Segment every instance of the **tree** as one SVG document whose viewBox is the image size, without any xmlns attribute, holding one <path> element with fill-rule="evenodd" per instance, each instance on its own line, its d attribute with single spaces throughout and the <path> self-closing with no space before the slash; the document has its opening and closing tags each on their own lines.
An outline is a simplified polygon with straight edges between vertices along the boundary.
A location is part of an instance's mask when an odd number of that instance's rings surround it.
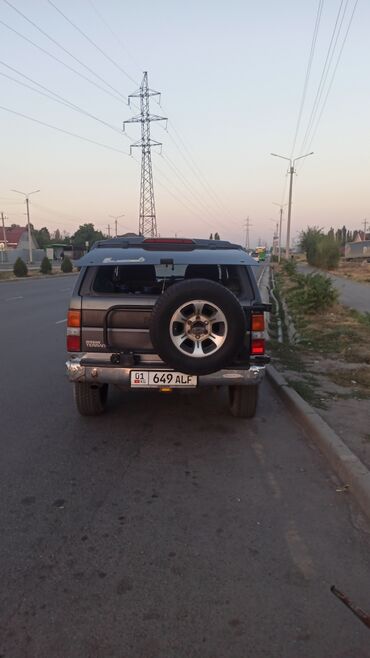
<svg viewBox="0 0 370 658">
<path fill-rule="evenodd" d="M 213 240 L 213 235 L 211 232 L 209 239 L 212 240 Z"/>
<path fill-rule="evenodd" d="M 53 236 L 53 240 L 56 242 L 60 242 L 61 238 L 61 233 L 59 229 L 56 229 Z"/>
<path fill-rule="evenodd" d="M 308 263 L 315 265 L 314 261 L 316 256 L 317 250 L 317 246 L 320 240 L 323 236 L 322 229 L 315 226 L 313 227 L 307 227 L 306 230 L 301 232 L 299 238 L 299 244 L 302 250 L 305 252 Z"/>
<path fill-rule="evenodd" d="M 50 244 L 50 239 L 51 241 L 49 230 L 45 227 L 40 228 L 42 229 L 36 230 L 38 229 L 33 229 L 33 234 L 38 244 L 41 249 L 45 248 L 46 245 Z"/>
<path fill-rule="evenodd" d="M 52 271 L 52 266 L 50 260 L 45 256 L 41 262 L 40 271 L 43 274 L 50 274 Z"/>
<path fill-rule="evenodd" d="M 215 241 L 216 240 L 220 240 L 220 236 L 218 232 L 216 232 L 214 236 Z"/>
<path fill-rule="evenodd" d="M 73 266 L 71 261 L 68 256 L 65 256 L 61 264 L 61 268 L 62 272 L 67 273 L 72 272 L 73 270 Z"/>
<path fill-rule="evenodd" d="M 18 277 L 26 277 L 28 273 L 28 269 L 26 264 L 19 256 L 15 262 L 13 269 L 13 273 Z"/>
<path fill-rule="evenodd" d="M 95 230 L 93 223 L 86 223 L 79 226 L 79 228 L 71 238 L 72 244 L 76 247 L 80 247 L 85 248 L 87 243 L 91 246 L 95 241 L 104 239 L 104 235 L 101 231 Z"/>
</svg>

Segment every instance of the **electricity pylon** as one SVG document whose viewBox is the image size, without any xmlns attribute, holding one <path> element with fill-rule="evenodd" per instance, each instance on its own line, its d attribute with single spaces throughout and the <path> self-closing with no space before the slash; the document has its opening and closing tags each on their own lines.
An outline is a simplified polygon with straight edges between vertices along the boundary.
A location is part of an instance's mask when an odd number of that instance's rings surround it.
<svg viewBox="0 0 370 658">
<path fill-rule="evenodd" d="M 151 146 L 162 146 L 161 143 L 151 139 L 150 134 L 150 123 L 153 121 L 167 120 L 168 118 L 150 114 L 149 100 L 151 96 L 160 96 L 160 92 L 150 89 L 148 85 L 148 73 L 144 72 L 143 79 L 139 89 L 135 93 L 128 95 L 129 105 L 131 98 L 140 98 L 140 114 L 122 122 L 124 130 L 127 123 L 141 123 L 141 139 L 133 143 L 130 147 L 130 155 L 133 147 L 141 147 L 142 154 L 141 163 L 140 207 L 139 212 L 139 234 L 143 236 L 157 237 L 157 226 L 154 195 L 151 150 Z"/>
</svg>

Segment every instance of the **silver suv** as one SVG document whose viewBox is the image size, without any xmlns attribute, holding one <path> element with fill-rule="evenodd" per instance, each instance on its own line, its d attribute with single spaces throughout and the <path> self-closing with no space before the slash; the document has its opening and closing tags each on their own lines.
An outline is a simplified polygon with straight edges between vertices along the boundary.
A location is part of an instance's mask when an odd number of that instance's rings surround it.
<svg viewBox="0 0 370 658">
<path fill-rule="evenodd" d="M 77 409 L 81 415 L 97 415 L 105 411 L 109 384 L 126 389 L 156 389 L 160 390 L 194 388 L 201 386 L 228 386 L 231 414 L 240 417 L 251 417 L 255 415 L 259 387 L 269 358 L 265 356 L 264 313 L 270 307 L 262 303 L 252 268 L 257 264 L 241 246 L 224 241 L 185 239 L 144 238 L 143 237 L 117 238 L 97 242 L 89 253 L 77 262 L 81 271 L 72 295 L 67 322 L 67 349 L 70 355 L 66 365 L 69 378 L 73 384 Z"/>
</svg>

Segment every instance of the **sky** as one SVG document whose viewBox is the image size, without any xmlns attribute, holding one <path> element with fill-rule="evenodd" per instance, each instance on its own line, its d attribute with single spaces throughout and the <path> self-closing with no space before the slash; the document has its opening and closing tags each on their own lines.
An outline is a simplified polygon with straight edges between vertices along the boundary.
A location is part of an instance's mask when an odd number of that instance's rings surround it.
<svg viewBox="0 0 370 658">
<path fill-rule="evenodd" d="M 220 237 L 245 244 L 245 218 L 250 220 L 250 247 L 265 241 L 270 245 L 279 214 L 278 204 L 287 203 L 287 161 L 270 156 L 271 152 L 294 158 L 313 150 L 314 154 L 298 162 L 293 183 L 292 230 L 293 241 L 306 226 L 362 228 L 364 217 L 370 218 L 369 144 L 370 88 L 368 84 L 370 4 L 362 0 L 262 0 L 258 3 L 247 0 L 165 0 L 130 2 L 119 0 L 0 0 L 1 147 L 0 207 L 10 223 L 25 224 L 25 206 L 22 196 L 9 190 L 40 191 L 30 197 L 31 221 L 37 229 L 45 226 L 72 234 L 81 223 L 90 222 L 106 233 L 117 215 L 119 233 L 138 230 L 141 151 L 135 148 L 130 158 L 130 143 L 140 137 L 140 124 L 132 124 L 123 135 L 122 122 L 138 113 L 127 105 L 127 96 L 137 90 L 146 70 L 151 88 L 161 92 L 161 106 L 153 98 L 150 111 L 170 121 L 151 123 L 151 137 L 163 144 L 162 151 L 152 149 L 153 172 L 158 230 L 162 236 L 206 237 L 218 230 Z M 109 147 L 100 146 L 30 120 L 26 116 Z"/>
</svg>

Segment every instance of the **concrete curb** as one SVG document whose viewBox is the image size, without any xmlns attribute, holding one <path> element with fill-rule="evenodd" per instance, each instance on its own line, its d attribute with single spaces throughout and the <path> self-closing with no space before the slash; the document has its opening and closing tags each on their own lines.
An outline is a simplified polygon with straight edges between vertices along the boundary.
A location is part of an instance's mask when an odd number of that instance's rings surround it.
<svg viewBox="0 0 370 658">
<path fill-rule="evenodd" d="M 0 283 L 16 282 L 33 281 L 31 280 L 46 279 L 63 278 L 72 276 L 76 276 L 79 272 L 63 273 L 56 272 L 52 275 L 48 275 L 38 274 L 33 276 L 25 277 L 17 277 L 6 279 L 0 278 Z"/>
<path fill-rule="evenodd" d="M 295 390 L 290 387 L 284 377 L 270 364 L 267 368 L 267 377 L 293 415 L 306 431 L 310 438 L 314 440 L 323 454 L 325 455 L 333 469 L 342 481 L 349 486 L 349 490 L 355 498 L 366 516 L 370 521 L 370 472 L 367 468 L 344 443 L 341 439 L 318 414 Z"/>
</svg>

